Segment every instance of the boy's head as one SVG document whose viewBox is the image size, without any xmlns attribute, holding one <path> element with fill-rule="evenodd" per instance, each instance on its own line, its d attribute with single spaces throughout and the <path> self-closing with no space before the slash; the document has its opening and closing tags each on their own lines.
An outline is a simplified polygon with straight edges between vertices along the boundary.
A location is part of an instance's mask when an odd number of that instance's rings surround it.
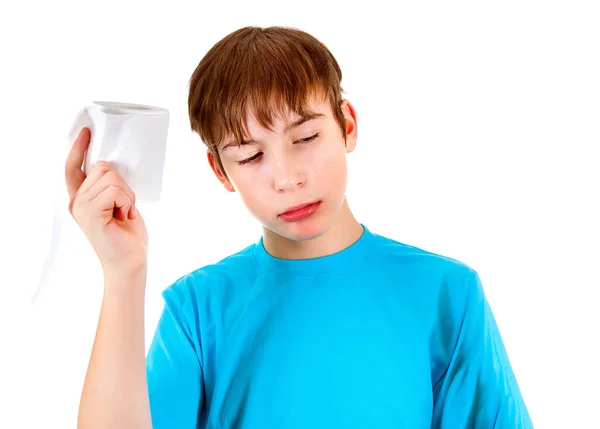
<svg viewBox="0 0 600 429">
<path fill-rule="evenodd" d="M 351 104 L 342 98 L 341 71 L 335 58 L 323 44 L 309 34 L 296 29 L 281 27 L 245 27 L 230 34 L 213 46 L 201 61 L 191 77 L 188 104 L 191 127 L 208 147 L 208 160 L 214 172 L 228 191 L 238 191 L 247 208 L 265 227 L 284 237 L 295 240 L 305 240 L 321 235 L 332 225 L 344 201 L 347 181 L 346 153 L 353 151 L 357 138 L 356 115 Z M 290 208 L 319 201 L 317 212 L 302 220 L 294 220 L 283 214 Z"/>
</svg>

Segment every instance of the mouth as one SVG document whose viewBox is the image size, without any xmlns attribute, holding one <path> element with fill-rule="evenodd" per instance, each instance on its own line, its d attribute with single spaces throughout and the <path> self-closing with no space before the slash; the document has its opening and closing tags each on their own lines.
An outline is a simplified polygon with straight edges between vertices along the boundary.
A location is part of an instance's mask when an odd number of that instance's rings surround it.
<svg viewBox="0 0 600 429">
<path fill-rule="evenodd" d="M 321 201 L 314 201 L 316 202 L 306 203 L 289 208 L 278 216 L 283 220 L 292 222 L 301 220 L 306 218 L 310 216 L 315 212 L 316 212 L 321 204 Z"/>
</svg>

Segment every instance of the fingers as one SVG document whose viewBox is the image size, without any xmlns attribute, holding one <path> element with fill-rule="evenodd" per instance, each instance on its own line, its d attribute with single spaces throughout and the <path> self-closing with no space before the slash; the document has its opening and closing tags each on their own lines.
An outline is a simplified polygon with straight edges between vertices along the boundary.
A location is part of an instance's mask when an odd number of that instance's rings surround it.
<svg viewBox="0 0 600 429">
<path fill-rule="evenodd" d="M 84 195 L 89 192 L 92 187 L 107 173 L 111 171 L 111 167 L 109 163 L 104 161 L 98 161 L 92 168 L 88 173 L 88 174 L 84 181 L 81 185 L 78 191 L 79 195 Z M 87 202 L 93 198 L 86 198 Z"/>
<path fill-rule="evenodd" d="M 89 202 L 91 212 L 97 213 L 109 221 L 114 217 L 121 221 L 125 221 L 127 218 L 133 203 L 131 199 L 124 189 L 115 184 L 111 183 L 102 191 Z"/>
<path fill-rule="evenodd" d="M 90 142 L 90 130 L 84 126 L 74 142 L 66 161 L 65 170 L 65 177 L 70 199 L 69 210 L 75 218 L 75 210 L 79 211 L 84 205 L 95 206 L 100 211 L 112 210 L 109 219 L 113 216 L 119 220 L 134 219 L 137 213 L 135 206 L 136 199 L 134 193 L 120 175 L 112 169 L 109 163 L 102 161 L 97 163 L 87 177 L 82 170 L 85 154 Z M 112 197 L 115 200 L 109 201 Z"/>
<path fill-rule="evenodd" d="M 70 200 L 72 199 L 85 179 L 85 175 L 81 168 L 84 160 L 86 150 L 89 144 L 91 135 L 89 129 L 84 127 L 80 132 L 73 144 L 66 161 L 65 170 L 65 178 Z"/>
<path fill-rule="evenodd" d="M 94 171 L 92 171 L 82 186 L 80 190 L 81 197 L 80 198 L 83 203 L 90 202 L 96 199 L 101 194 L 105 192 L 112 187 L 118 187 L 128 199 L 128 203 L 120 206 L 115 203 L 112 207 L 116 207 L 115 216 L 120 220 L 125 220 L 126 218 L 133 219 L 136 213 L 135 202 L 136 204 L 136 198 L 134 193 L 121 176 L 113 170 L 111 170 L 109 165 L 104 162 L 100 162 L 95 167 Z M 83 189 L 89 186 L 89 189 L 85 190 Z"/>
</svg>

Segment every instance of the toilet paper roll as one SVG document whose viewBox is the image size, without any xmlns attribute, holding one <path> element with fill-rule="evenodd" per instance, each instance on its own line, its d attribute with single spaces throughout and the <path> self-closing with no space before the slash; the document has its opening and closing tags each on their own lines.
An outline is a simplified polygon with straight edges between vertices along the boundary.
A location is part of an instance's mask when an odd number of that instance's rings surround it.
<svg viewBox="0 0 600 429">
<path fill-rule="evenodd" d="M 95 101 L 92 105 L 84 107 L 76 117 L 68 137 L 68 142 L 74 142 L 82 127 L 90 128 L 91 138 L 84 165 L 84 171 L 86 176 L 98 161 L 107 161 L 124 179 L 135 194 L 137 201 L 154 202 L 160 199 L 169 121 L 169 111 L 163 108 L 138 104 L 100 101 Z"/>
<path fill-rule="evenodd" d="M 170 114 L 166 108 L 139 104 L 108 101 L 95 101 L 81 109 L 75 118 L 68 134 L 66 143 L 69 150 L 83 127 L 89 128 L 91 133 L 90 143 L 87 150 L 82 170 L 87 175 L 98 161 L 107 161 L 120 174 L 136 196 L 136 202 L 156 202 L 160 200 Z M 53 229 L 50 247 L 42 270 L 41 279 L 32 299 L 32 304 L 38 300 L 47 284 L 55 261 L 60 239 L 61 218 L 64 213 L 61 192 L 57 192 L 55 200 Z M 59 186 L 66 187 L 63 176 Z M 68 201 L 63 204 L 68 205 Z"/>
</svg>

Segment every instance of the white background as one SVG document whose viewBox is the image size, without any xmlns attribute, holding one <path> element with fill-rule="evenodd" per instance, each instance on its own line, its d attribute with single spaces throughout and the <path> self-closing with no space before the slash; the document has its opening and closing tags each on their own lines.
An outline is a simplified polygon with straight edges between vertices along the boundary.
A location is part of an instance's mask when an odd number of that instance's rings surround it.
<svg viewBox="0 0 600 429">
<path fill-rule="evenodd" d="M 357 150 L 350 155 L 349 203 L 358 219 L 376 233 L 463 261 L 479 272 L 536 428 L 600 428 L 598 288 L 600 284 L 599 170 L 600 116 L 600 15 L 593 1 L 426 2 L 270 2 L 112 1 L 5 2 L 0 9 L 1 62 L 0 73 L 1 236 L 0 241 L 0 428 L 75 428 L 78 403 L 96 327 L 102 290 L 102 272 L 91 248 L 73 220 L 67 216 L 53 278 L 41 299 L 33 308 L 28 301 L 35 290 L 50 241 L 56 184 L 64 185 L 65 137 L 78 109 L 94 100 L 122 101 L 163 106 L 172 111 L 161 203 L 141 206 L 150 235 L 150 264 L 147 291 L 147 347 L 162 307 L 161 291 L 181 275 L 229 255 L 257 240 L 262 230 L 236 197 L 222 189 L 208 167 L 202 142 L 190 131 L 187 111 L 188 79 L 207 49 L 231 31 L 246 25 L 292 25 L 315 35 L 331 49 L 343 69 L 343 88 L 358 112 L 359 136 Z M 60 203 L 66 217 L 66 200 Z"/>
</svg>

